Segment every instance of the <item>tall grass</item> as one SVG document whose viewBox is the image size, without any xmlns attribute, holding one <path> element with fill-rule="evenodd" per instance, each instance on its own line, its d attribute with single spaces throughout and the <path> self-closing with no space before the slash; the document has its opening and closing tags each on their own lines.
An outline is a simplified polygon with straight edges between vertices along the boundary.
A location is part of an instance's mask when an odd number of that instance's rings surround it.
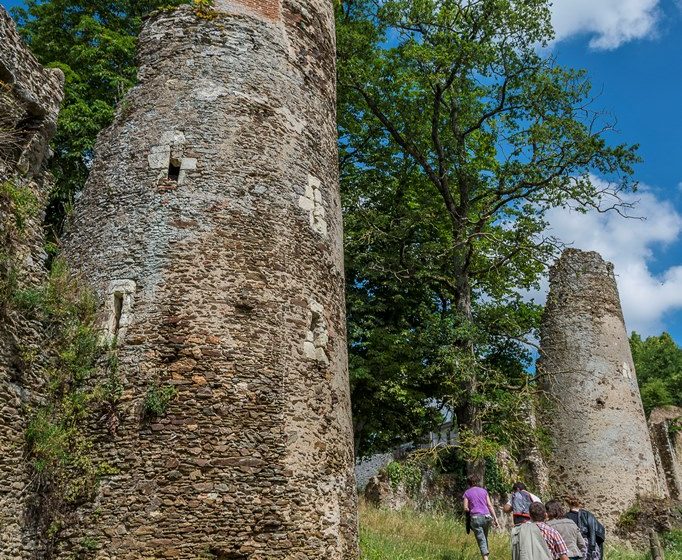
<svg viewBox="0 0 682 560">
<path fill-rule="evenodd" d="M 407 510 L 395 512 L 375 508 L 363 503 L 360 507 L 360 517 L 362 560 L 480 560 L 480 553 L 473 534 L 467 536 L 462 522 L 452 516 L 440 514 L 423 514 Z M 510 557 L 508 537 L 491 532 L 489 543 L 491 560 Z"/>
<path fill-rule="evenodd" d="M 361 560 L 480 560 L 480 553 L 473 534 L 467 535 L 463 523 L 452 515 L 419 513 L 407 510 L 396 512 L 375 508 L 365 503 L 360 504 L 360 540 L 362 552 Z M 510 560 L 511 556 L 508 533 L 491 531 L 489 543 L 491 560 L 505 559 Z M 607 545 L 605 560 L 649 560 L 651 555 L 622 547 Z M 665 560 L 682 560 L 682 550 L 667 550 Z"/>
</svg>

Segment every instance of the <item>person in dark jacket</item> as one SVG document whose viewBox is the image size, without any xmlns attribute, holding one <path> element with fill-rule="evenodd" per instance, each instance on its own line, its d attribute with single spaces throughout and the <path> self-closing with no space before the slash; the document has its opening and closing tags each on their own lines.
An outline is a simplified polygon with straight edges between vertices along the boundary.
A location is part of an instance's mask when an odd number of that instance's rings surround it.
<svg viewBox="0 0 682 560">
<path fill-rule="evenodd" d="M 583 560 L 587 554 L 587 546 L 579 528 L 574 521 L 566 517 L 566 512 L 562 504 L 557 500 L 551 500 L 545 504 L 548 519 L 547 524 L 559 532 L 565 541 L 568 551 L 569 560 Z"/>
<path fill-rule="evenodd" d="M 586 542 L 588 547 L 586 560 L 603 560 L 603 548 L 605 537 L 605 531 L 604 527 L 596 518 L 593 513 L 583 508 L 583 504 L 581 500 L 575 496 L 570 496 L 565 498 L 570 510 L 565 516 L 575 522 L 579 528 L 583 537 Z"/>
</svg>

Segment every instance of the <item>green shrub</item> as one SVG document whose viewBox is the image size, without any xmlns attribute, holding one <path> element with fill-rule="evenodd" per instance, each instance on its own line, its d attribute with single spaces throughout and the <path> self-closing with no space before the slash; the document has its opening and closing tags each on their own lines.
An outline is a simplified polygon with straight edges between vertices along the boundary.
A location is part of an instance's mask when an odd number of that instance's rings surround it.
<svg viewBox="0 0 682 560">
<path fill-rule="evenodd" d="M 6 201 L 14 218 L 14 226 L 19 233 L 24 232 L 28 220 L 38 214 L 40 210 L 40 202 L 34 193 L 28 187 L 16 185 L 12 180 L 7 180 L 0 183 L 0 198 Z"/>
<path fill-rule="evenodd" d="M 671 552 L 676 553 L 682 559 L 682 529 L 677 530 L 669 531 L 663 535 L 663 540 L 665 544 L 666 549 Z"/>
<path fill-rule="evenodd" d="M 393 488 L 395 489 L 402 485 L 408 493 L 412 494 L 418 491 L 423 475 L 421 467 L 417 464 L 408 460 L 403 462 L 395 461 L 391 461 L 385 468 L 389 480 Z"/>
<path fill-rule="evenodd" d="M 213 0 L 191 0 L 194 7 L 195 14 L 200 18 L 209 20 L 213 19 L 217 17 L 217 13 L 214 8 L 214 4 Z"/>
<path fill-rule="evenodd" d="M 619 528 L 625 531 L 633 531 L 637 526 L 639 518 L 642 513 L 641 505 L 637 502 L 636 502 L 622 513 L 619 517 L 617 524 Z"/>
<path fill-rule="evenodd" d="M 102 416 L 97 409 L 102 395 L 119 388 L 102 389 L 91 380 L 100 365 L 107 349 L 101 346 L 101 337 L 96 324 L 97 303 L 95 297 L 71 274 L 64 260 L 55 258 L 48 278 L 42 286 L 17 292 L 12 298 L 17 310 L 42 324 L 47 338 L 40 363 L 46 376 L 48 392 L 45 404 L 33 412 L 26 433 L 28 459 L 34 471 L 32 490 L 39 496 L 41 504 L 37 521 L 42 537 L 53 544 L 58 539 L 63 527 L 67 526 L 76 507 L 93 497 L 100 477 L 111 474 L 111 468 L 105 463 L 98 464 L 93 452 L 93 443 L 86 429 L 91 419 Z M 105 363 L 113 362 L 109 356 Z"/>
<path fill-rule="evenodd" d="M 171 403 L 177 397 L 177 389 L 171 385 L 160 387 L 155 383 L 147 392 L 143 404 L 143 415 L 144 419 L 149 420 L 165 415 Z"/>
</svg>

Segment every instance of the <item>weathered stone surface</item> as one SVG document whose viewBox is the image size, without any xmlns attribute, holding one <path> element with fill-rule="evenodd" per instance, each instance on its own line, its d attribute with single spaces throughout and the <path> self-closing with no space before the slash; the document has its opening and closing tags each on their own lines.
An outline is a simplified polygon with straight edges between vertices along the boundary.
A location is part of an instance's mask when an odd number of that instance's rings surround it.
<svg viewBox="0 0 682 560">
<path fill-rule="evenodd" d="M 48 144 L 55 130 L 59 106 L 62 98 L 63 76 L 60 71 L 44 69 L 27 49 L 17 32 L 13 20 L 0 5 L 0 183 L 2 190 L 0 197 L 0 558 L 30 558 L 35 547 L 28 507 L 29 471 L 24 460 L 24 447 L 27 412 L 40 396 L 42 380 L 39 358 L 44 335 L 40 325 L 23 317 L 9 304 L 12 290 L 36 287 L 45 277 L 43 241 L 43 207 L 52 185 L 51 177 L 45 172 L 44 165 L 49 155 Z M 19 228 L 8 191 L 19 192 L 33 200 L 31 212 L 26 213 Z"/>
<path fill-rule="evenodd" d="M 659 477 L 664 486 L 666 497 L 676 500 L 682 500 L 682 433 L 680 429 L 682 422 L 682 408 L 670 406 L 654 409 L 651 413 L 649 419 L 649 428 L 655 456 Z"/>
<path fill-rule="evenodd" d="M 356 505 L 345 334 L 341 217 L 336 156 L 333 4 L 330 0 L 218 1 L 212 17 L 198 17 L 190 6 L 154 15 L 140 36 L 140 82 L 121 106 L 112 127 L 101 135 L 92 172 L 65 242 L 66 255 L 103 298 L 102 322 L 109 337 L 117 339 L 124 394 L 116 436 L 97 442 L 96 454 L 120 471 L 104 480 L 95 503 L 82 511 L 82 525 L 64 533 L 75 543 L 86 536 L 97 543 L 97 558 L 118 560 L 148 558 L 314 559 L 349 560 L 357 557 Z M 179 393 L 166 415 L 147 423 L 140 421 L 145 394 L 154 383 L 175 385 Z"/>
<path fill-rule="evenodd" d="M 14 22 L 5 9 L 0 5 L 0 83 L 2 131 L 0 138 L 0 177 L 6 179 L 19 172 L 26 179 L 43 180 L 43 164 L 49 154 L 48 144 L 55 131 L 59 108 L 63 95 L 63 74 L 60 70 L 43 68 L 24 44 L 16 29 Z"/>
<path fill-rule="evenodd" d="M 555 494 L 574 494 L 584 499 L 587 507 L 595 512 L 609 529 L 613 529 L 620 514 L 631 506 L 638 496 L 658 496 L 660 492 L 655 463 L 624 323 L 612 264 L 604 261 L 598 253 L 568 249 L 550 271 L 550 292 L 542 325 L 542 352 L 541 369 L 544 375 L 545 387 L 553 401 L 552 409 L 543 417 L 554 441 L 550 461 L 551 484 Z"/>
</svg>

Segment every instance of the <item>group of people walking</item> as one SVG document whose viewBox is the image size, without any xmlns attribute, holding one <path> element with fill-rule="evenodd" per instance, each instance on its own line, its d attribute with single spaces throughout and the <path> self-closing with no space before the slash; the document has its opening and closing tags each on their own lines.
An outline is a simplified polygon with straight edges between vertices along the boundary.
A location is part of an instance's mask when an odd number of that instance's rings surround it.
<svg viewBox="0 0 682 560">
<path fill-rule="evenodd" d="M 511 534 L 512 560 L 603 560 L 604 527 L 591 512 L 583 508 L 580 500 L 575 497 L 569 497 L 565 500 L 567 507 L 560 500 L 552 499 L 545 504 L 536 496 L 528 491 L 523 483 L 517 482 L 513 486 L 508 502 L 503 507 L 503 512 L 512 514 L 514 526 Z M 491 525 L 500 526 L 491 498 L 486 489 L 482 486 L 480 477 L 473 475 L 468 478 L 469 486 L 463 497 L 464 510 L 467 517 L 467 532 L 473 531 L 479 546 L 483 560 L 489 560 L 488 533 Z"/>
</svg>

